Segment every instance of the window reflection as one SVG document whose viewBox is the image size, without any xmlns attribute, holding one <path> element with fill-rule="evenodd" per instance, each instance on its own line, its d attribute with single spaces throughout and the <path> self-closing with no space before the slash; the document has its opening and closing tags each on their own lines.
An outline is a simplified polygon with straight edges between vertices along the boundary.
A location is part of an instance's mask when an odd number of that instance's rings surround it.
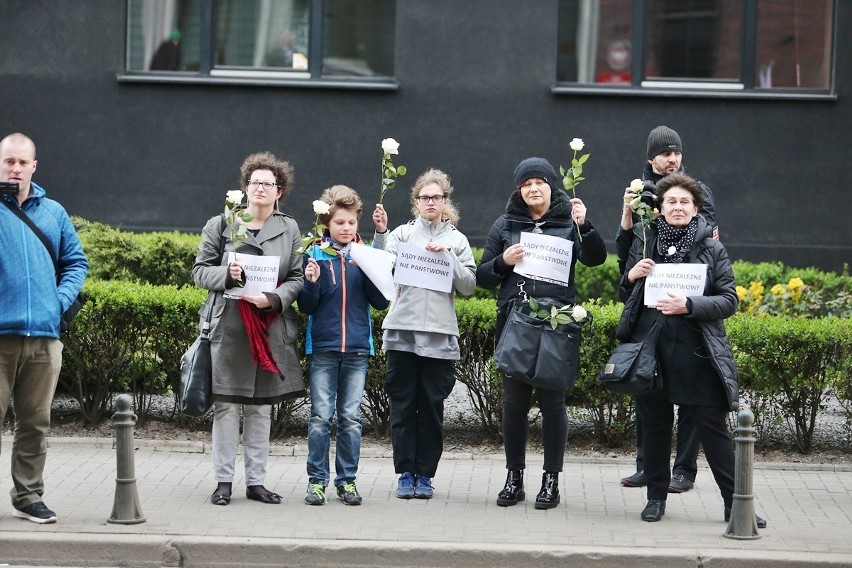
<svg viewBox="0 0 852 568">
<path fill-rule="evenodd" d="M 196 0 L 192 1 L 180 0 L 131 0 L 128 4 L 128 33 L 127 68 L 131 70 L 173 71 L 195 71 L 199 68 L 198 39 L 200 16 L 200 3 Z"/>
<path fill-rule="evenodd" d="M 216 66 L 304 70 L 308 69 L 309 0 L 221 0 L 217 2 L 216 19 Z"/>
<path fill-rule="evenodd" d="M 395 30 L 395 11 L 396 3 L 385 0 L 323 0 L 323 76 L 388 76 L 393 75 Z"/>
<path fill-rule="evenodd" d="M 830 86 L 831 34 L 833 15 L 833 0 L 760 0 L 758 6 L 758 29 L 755 84 L 761 88 L 784 87 L 816 88 L 825 89 Z"/>
<path fill-rule="evenodd" d="M 586 83 L 631 84 L 633 12 L 633 0 L 561 0 L 559 10 L 559 25 L 557 75 L 559 81 Z"/>
</svg>

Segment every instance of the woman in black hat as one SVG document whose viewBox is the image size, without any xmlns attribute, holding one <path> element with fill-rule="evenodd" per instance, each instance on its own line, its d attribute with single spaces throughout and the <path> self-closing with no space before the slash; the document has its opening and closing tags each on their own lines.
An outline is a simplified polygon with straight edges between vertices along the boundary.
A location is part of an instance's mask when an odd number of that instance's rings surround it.
<svg viewBox="0 0 852 568">
<path fill-rule="evenodd" d="M 522 288 L 527 295 L 540 301 L 561 306 L 576 303 L 574 284 L 574 266 L 577 260 L 588 266 L 598 266 L 606 261 L 606 250 L 602 238 L 586 217 L 586 207 L 580 199 L 571 197 L 558 186 L 556 173 L 548 160 L 533 157 L 522 161 L 514 172 L 515 189 L 510 196 L 504 213 L 494 223 L 490 231 L 482 258 L 477 270 L 477 284 L 487 290 L 500 286 L 498 297 L 498 311 L 495 334 L 499 338 L 507 319 L 507 315 Z M 497 504 L 501 506 L 514 505 L 525 498 L 523 479 L 528 428 L 528 416 L 534 387 L 520 380 L 503 375 L 504 410 L 503 415 L 503 434 L 508 473 L 505 485 L 498 495 Z M 564 389 L 537 388 L 538 405 L 542 415 L 544 451 L 544 470 L 541 489 L 536 498 L 535 509 L 549 509 L 559 504 L 558 475 L 562 470 L 567 436 L 567 424 Z M 563 284 L 522 276 L 514 271 L 515 266 L 524 259 L 525 248 L 520 243 L 520 235 L 525 232 L 547 235 L 571 241 L 572 253 L 568 281 Z"/>
</svg>

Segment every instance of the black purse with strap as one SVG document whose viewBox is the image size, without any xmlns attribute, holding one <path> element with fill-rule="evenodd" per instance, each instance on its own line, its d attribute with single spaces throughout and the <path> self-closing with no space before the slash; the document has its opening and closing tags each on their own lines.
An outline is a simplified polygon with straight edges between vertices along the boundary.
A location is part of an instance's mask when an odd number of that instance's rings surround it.
<svg viewBox="0 0 852 568">
<path fill-rule="evenodd" d="M 57 258 L 50 242 L 46 236 L 24 212 L 20 208 L 15 206 L 2 198 L 2 203 L 6 206 L 28 226 L 39 239 L 47 250 L 54 265 L 56 276 L 57 286 L 59 282 L 61 274 L 61 268 Z M 81 291 L 65 311 L 61 314 L 60 323 L 60 331 L 66 331 L 70 325 L 71 322 L 83 306 L 82 292 Z"/>
</svg>

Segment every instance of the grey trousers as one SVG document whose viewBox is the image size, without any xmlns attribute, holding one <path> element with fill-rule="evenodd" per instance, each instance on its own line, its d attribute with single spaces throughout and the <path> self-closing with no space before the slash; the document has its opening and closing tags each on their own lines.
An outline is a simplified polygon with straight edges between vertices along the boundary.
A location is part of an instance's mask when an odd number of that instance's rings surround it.
<svg viewBox="0 0 852 568">
<path fill-rule="evenodd" d="M 51 404 L 57 384 L 61 366 L 63 345 L 60 340 L 51 338 L 4 335 L 0 337 L 0 424 L 3 420 L 11 399 L 15 420 L 14 438 L 12 446 L 11 471 L 13 486 L 10 492 L 13 507 L 20 509 L 41 500 L 44 492 L 43 474 L 47 452 L 46 436 L 49 430 Z"/>
<path fill-rule="evenodd" d="M 214 417 L 212 433 L 213 445 L 213 465 L 214 475 L 218 483 L 232 483 L 234 479 L 236 458 L 240 435 L 240 411 L 242 408 L 245 473 L 245 481 L 247 486 L 264 485 L 269 452 L 272 405 L 244 405 L 237 403 L 228 403 L 216 401 L 214 405 Z"/>
</svg>

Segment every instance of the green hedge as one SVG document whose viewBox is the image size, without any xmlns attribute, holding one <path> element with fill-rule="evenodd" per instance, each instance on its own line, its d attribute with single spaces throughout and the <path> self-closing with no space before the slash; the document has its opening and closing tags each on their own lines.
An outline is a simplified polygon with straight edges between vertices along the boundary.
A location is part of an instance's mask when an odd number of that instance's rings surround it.
<svg viewBox="0 0 852 568">
<path fill-rule="evenodd" d="M 85 305 L 64 337 L 65 358 L 60 385 L 79 400 L 85 422 L 96 422 L 105 419 L 113 393 L 132 392 L 140 419 L 146 415 L 151 395 L 174 392 L 179 379 L 179 358 L 198 333 L 198 313 L 207 292 L 191 287 L 161 286 L 113 281 L 88 281 L 84 287 Z M 852 323 L 846 318 L 805 319 L 738 314 L 726 321 L 740 372 L 743 398 L 761 420 L 787 416 L 797 449 L 805 453 L 812 449 L 816 420 L 829 394 L 835 394 L 852 409 Z M 615 447 L 632 439 L 633 411 L 631 398 L 611 394 L 596 383 L 595 376 L 617 343 L 614 333 L 622 304 L 591 301 L 584 304 L 593 316 L 591 325 L 584 326 L 580 373 L 575 386 L 566 393 L 567 403 L 589 415 L 597 440 Z M 467 385 L 475 415 L 486 435 L 499 439 L 502 417 L 502 385 L 491 358 L 494 347 L 495 300 L 474 298 L 457 300 L 462 358 L 456 365 L 458 379 Z M 385 359 L 380 349 L 383 312 L 372 312 L 377 356 L 370 361 L 364 404 L 365 420 L 379 436 L 387 433 L 389 403 L 382 387 Z M 276 406 L 274 434 L 285 432 L 293 410 L 307 401 L 303 399 Z"/>
</svg>

